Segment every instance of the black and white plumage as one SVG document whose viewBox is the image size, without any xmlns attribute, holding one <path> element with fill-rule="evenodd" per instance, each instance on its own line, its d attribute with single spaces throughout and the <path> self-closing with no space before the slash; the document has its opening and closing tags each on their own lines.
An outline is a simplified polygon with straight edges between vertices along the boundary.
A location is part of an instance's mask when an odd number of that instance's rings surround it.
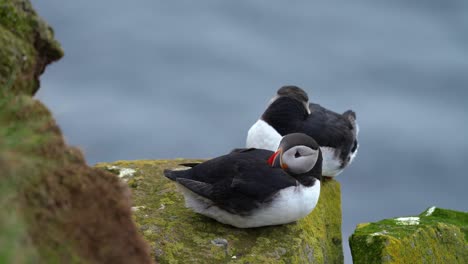
<svg viewBox="0 0 468 264">
<path fill-rule="evenodd" d="M 352 162 L 357 153 L 358 145 L 357 135 L 359 130 L 356 120 L 356 116 L 354 112 L 349 110 L 341 114 L 336 113 L 325 108 L 317 104 L 310 103 L 306 92 L 300 88 L 295 86 L 284 86 L 278 90 L 277 95 L 271 100 L 269 105 L 259 120 L 249 129 L 247 137 L 247 147 L 260 148 L 272 150 L 276 149 L 282 137 L 287 134 L 299 132 L 304 133 L 314 138 L 321 147 L 323 157 L 322 174 L 328 177 L 334 177 L 341 173 L 345 167 Z"/>
<path fill-rule="evenodd" d="M 226 224 L 241 228 L 247 228 L 283 224 L 295 221 L 309 214 L 315 207 L 318 201 L 320 190 L 321 170 L 322 158 L 319 146 L 311 137 L 298 133 L 294 133 L 283 138 L 276 152 L 259 149 L 237 149 L 226 155 L 215 158 L 199 164 L 189 164 L 190 168 L 183 170 L 165 170 L 164 173 L 166 177 L 176 182 L 185 197 L 186 206 L 199 213 Z"/>
</svg>

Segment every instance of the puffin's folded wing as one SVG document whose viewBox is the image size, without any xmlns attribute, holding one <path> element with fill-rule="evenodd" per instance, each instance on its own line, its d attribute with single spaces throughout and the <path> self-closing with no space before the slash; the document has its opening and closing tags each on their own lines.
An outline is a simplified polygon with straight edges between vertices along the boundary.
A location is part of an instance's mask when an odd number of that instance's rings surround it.
<svg viewBox="0 0 468 264">
<path fill-rule="evenodd" d="M 183 163 L 179 164 L 180 166 L 189 167 L 193 168 L 194 167 L 202 163 L 203 162 L 194 162 L 192 163 Z"/>
<path fill-rule="evenodd" d="M 177 181 L 178 183 L 195 193 L 206 198 L 211 199 L 213 195 L 214 191 L 213 185 L 211 184 L 206 183 L 189 179 L 185 178 L 178 178 Z"/>
<path fill-rule="evenodd" d="M 345 146 L 351 146 L 354 140 L 354 135 L 352 129 L 355 127 L 347 116 L 355 116 L 354 112 L 350 111 L 346 112 L 347 117 L 324 108 L 317 104 L 309 104 L 309 105 L 312 112 L 304 122 L 302 130 L 312 137 L 322 146 L 333 147 L 333 148 Z"/>
<path fill-rule="evenodd" d="M 180 178 L 190 178 L 191 172 L 192 174 L 191 170 L 179 170 L 169 169 L 165 169 L 163 173 L 164 173 L 165 177 L 173 181 L 175 181 Z"/>
<path fill-rule="evenodd" d="M 242 153 L 252 151 L 256 149 L 257 148 L 236 148 L 230 151 L 232 152 L 229 153 Z"/>
<path fill-rule="evenodd" d="M 236 153 L 244 155 L 247 155 L 253 158 L 263 160 L 266 162 L 270 156 L 274 154 L 274 152 L 270 151 L 271 150 L 252 148 L 236 148 L 238 149 L 233 149 L 230 154 Z"/>
<path fill-rule="evenodd" d="M 295 179 L 288 175 L 280 169 L 275 170 L 271 168 L 266 169 L 260 168 L 256 171 L 251 170 L 249 171 L 241 172 L 233 178 L 230 188 L 234 191 L 242 194 L 261 202 L 265 201 L 269 199 L 280 190 L 288 187 L 296 185 Z"/>
</svg>

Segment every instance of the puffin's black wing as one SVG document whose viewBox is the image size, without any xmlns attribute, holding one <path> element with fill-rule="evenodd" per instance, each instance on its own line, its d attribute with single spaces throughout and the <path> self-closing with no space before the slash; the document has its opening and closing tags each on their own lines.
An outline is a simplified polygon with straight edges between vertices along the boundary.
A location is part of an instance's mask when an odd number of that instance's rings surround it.
<svg viewBox="0 0 468 264">
<path fill-rule="evenodd" d="M 229 153 L 243 153 L 253 151 L 257 149 L 255 148 L 236 148 L 230 151 L 232 152 Z"/>
<path fill-rule="evenodd" d="M 214 189 L 214 185 L 202 182 L 189 179 L 185 178 L 180 178 L 176 179 L 176 181 L 185 187 L 196 193 L 201 196 L 206 197 L 214 196 L 213 195 Z"/>
<path fill-rule="evenodd" d="M 242 153 L 231 153 L 202 163 L 188 170 L 180 171 L 165 171 L 165 175 L 169 178 L 175 180 L 192 191 L 210 200 L 217 206 L 231 212 L 241 214 L 246 214 L 263 202 L 268 202 L 270 198 L 280 190 L 292 186 L 296 185 L 296 180 L 287 174 L 280 168 L 273 168 L 268 165 L 266 159 L 254 158 L 252 154 Z"/>
<path fill-rule="evenodd" d="M 266 159 L 256 163 L 245 160 L 238 162 L 238 173 L 232 180 L 230 188 L 235 191 L 241 193 L 261 202 L 268 200 L 273 195 L 280 190 L 292 186 L 296 185 L 296 180 L 281 169 L 279 168 L 273 168 L 267 164 Z"/>
<path fill-rule="evenodd" d="M 252 156 L 252 157 L 260 159 L 267 161 L 274 153 L 273 151 L 263 149 L 251 148 L 236 148 L 231 151 L 231 153 L 241 153 Z"/>
<path fill-rule="evenodd" d="M 303 132 L 314 138 L 318 142 L 320 146 L 326 146 L 336 148 L 344 148 L 346 154 L 355 142 L 356 133 L 355 118 L 355 113 L 352 111 L 348 111 L 343 114 L 339 114 L 322 107 L 321 105 L 309 103 L 311 113 L 303 124 Z"/>
</svg>

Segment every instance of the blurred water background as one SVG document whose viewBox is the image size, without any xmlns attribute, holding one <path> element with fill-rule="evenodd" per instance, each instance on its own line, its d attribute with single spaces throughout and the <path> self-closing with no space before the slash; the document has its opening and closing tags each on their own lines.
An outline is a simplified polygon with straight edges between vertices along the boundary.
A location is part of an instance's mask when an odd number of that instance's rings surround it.
<svg viewBox="0 0 468 264">
<path fill-rule="evenodd" d="M 339 112 L 349 109 L 356 111 L 360 129 L 360 148 L 356 161 L 337 179 L 342 183 L 343 219 L 343 241 L 346 263 L 352 263 L 347 240 L 357 223 L 398 216 L 413 215 L 432 205 L 468 211 L 468 177 L 465 171 L 468 161 L 468 2 L 463 0 L 389 1 L 363 0 L 274 2 L 270 1 L 124 1 L 120 0 L 84 1 L 32 1 L 38 11 L 52 26 L 67 55 L 61 61 L 49 67 L 42 78 L 42 85 L 37 97 L 46 103 L 53 112 L 69 143 L 82 147 L 89 163 L 127 159 L 206 158 L 222 155 L 231 149 L 244 146 L 247 130 L 262 113 L 268 101 L 279 87 L 286 84 L 297 85 L 307 90 L 312 101 Z"/>
</svg>

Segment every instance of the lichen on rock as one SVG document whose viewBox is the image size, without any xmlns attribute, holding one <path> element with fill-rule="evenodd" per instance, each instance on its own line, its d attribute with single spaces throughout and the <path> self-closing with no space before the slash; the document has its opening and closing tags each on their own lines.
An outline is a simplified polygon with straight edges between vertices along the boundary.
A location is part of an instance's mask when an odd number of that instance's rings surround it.
<svg viewBox="0 0 468 264">
<path fill-rule="evenodd" d="M 375 223 L 359 224 L 353 235 L 349 238 L 354 264 L 367 263 L 468 263 L 468 213 L 433 207 L 432 206 L 418 216 L 404 217 L 383 220 Z"/>
<path fill-rule="evenodd" d="M 134 204 L 134 218 L 139 226 L 140 231 L 152 249 L 152 254 L 158 262 L 163 263 L 343 263 L 343 258 L 341 238 L 341 198 L 339 183 L 333 180 L 323 183 L 319 203 L 312 213 L 305 218 L 294 223 L 284 225 L 247 229 L 240 229 L 219 223 L 209 218 L 195 213 L 189 209 L 185 208 L 183 196 L 177 191 L 175 184 L 163 176 L 163 170 L 169 168 L 176 168 L 179 163 L 196 162 L 200 160 L 188 160 L 179 159 L 173 160 L 118 161 L 113 163 L 99 163 L 97 167 L 110 170 L 117 174 L 123 169 L 130 169 L 136 171 L 127 183 L 132 189 Z M 121 169 L 115 170 L 113 166 Z"/>
</svg>

